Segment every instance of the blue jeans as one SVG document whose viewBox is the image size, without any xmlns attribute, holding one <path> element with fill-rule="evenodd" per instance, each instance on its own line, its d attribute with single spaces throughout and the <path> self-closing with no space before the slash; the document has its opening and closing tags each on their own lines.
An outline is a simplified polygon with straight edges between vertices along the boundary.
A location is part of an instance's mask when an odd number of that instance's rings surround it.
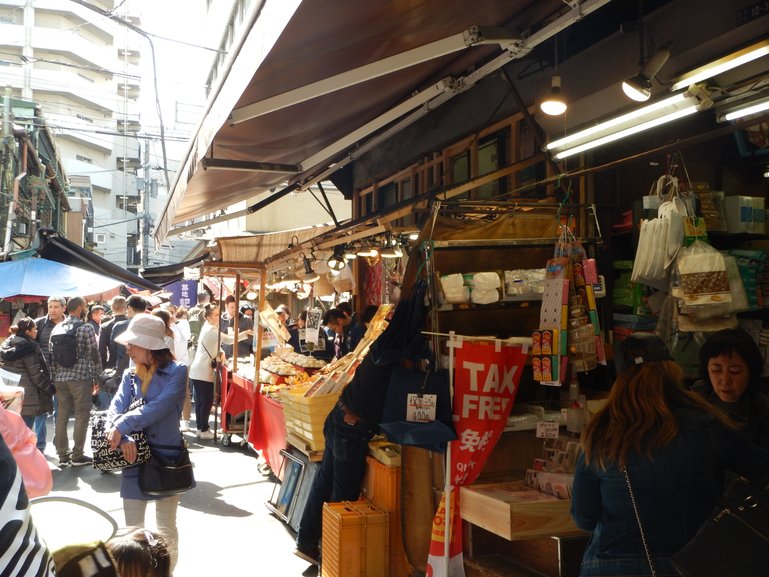
<svg viewBox="0 0 769 577">
<path fill-rule="evenodd" d="M 297 547 L 304 550 L 318 546 L 321 536 L 323 503 L 327 502 L 354 501 L 358 499 L 366 467 L 366 456 L 368 452 L 368 444 L 374 433 L 373 427 L 360 423 L 353 425 L 345 423 L 343 410 L 337 405 L 325 420 L 324 427 L 325 448 L 320 466 L 314 478 L 301 520 L 297 537 Z"/>
<path fill-rule="evenodd" d="M 37 438 L 36 447 L 42 452 L 44 452 L 46 446 L 47 432 L 47 414 L 35 416 L 24 416 L 22 417 L 25 424 L 36 434 Z"/>
<path fill-rule="evenodd" d="M 206 381 L 194 379 L 190 379 L 192 384 L 195 404 L 196 424 L 197 430 L 201 432 L 209 430 L 209 417 L 213 405 L 214 395 L 214 383 Z"/>
</svg>

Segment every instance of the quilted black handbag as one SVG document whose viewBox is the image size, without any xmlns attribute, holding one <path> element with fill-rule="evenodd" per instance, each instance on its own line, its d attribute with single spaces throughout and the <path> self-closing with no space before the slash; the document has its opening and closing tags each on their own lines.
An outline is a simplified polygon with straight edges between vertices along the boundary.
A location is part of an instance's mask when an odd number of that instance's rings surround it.
<svg viewBox="0 0 769 577">
<path fill-rule="evenodd" d="M 181 447 L 177 446 L 154 445 L 153 448 L 175 449 L 179 451 L 177 457 L 169 457 L 160 454 L 154 450 L 150 459 L 141 465 L 138 478 L 140 490 L 147 495 L 156 496 L 168 496 L 183 493 L 191 489 L 196 485 L 192 465 L 187 447 L 185 443 Z"/>
<path fill-rule="evenodd" d="M 127 467 L 137 465 L 147 461 L 151 456 L 150 448 L 145 435 L 144 431 L 136 431 L 129 435 L 135 442 L 137 449 L 137 457 L 135 462 L 128 464 L 121 449 L 111 449 L 107 438 L 107 419 L 106 412 L 99 412 L 91 415 L 91 446 L 93 457 L 93 465 L 96 469 L 107 472 L 121 469 Z M 129 407 L 129 411 L 143 404 L 143 399 L 135 399 Z"/>
<path fill-rule="evenodd" d="M 769 485 L 758 486 L 744 481 L 737 481 L 730 488 L 725 498 L 691 541 L 672 557 L 672 562 L 683 577 L 722 577 L 728 575 L 743 577 L 766 577 L 769 567 Z"/>
</svg>

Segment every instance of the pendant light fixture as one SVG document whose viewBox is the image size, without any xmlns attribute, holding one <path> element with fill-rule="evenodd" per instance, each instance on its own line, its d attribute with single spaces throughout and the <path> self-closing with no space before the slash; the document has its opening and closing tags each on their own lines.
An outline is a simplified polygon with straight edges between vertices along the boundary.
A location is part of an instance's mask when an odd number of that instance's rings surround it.
<svg viewBox="0 0 769 577">
<path fill-rule="evenodd" d="M 639 39 L 639 62 L 641 68 L 638 74 L 623 81 L 621 86 L 624 93 L 633 100 L 640 102 L 644 102 L 649 100 L 651 96 L 652 81 L 660 70 L 670 57 L 670 52 L 667 45 L 662 47 L 648 60 L 645 59 L 645 42 L 644 21 L 643 0 L 639 0 L 638 5 L 638 14 L 637 27 Z"/>
<path fill-rule="evenodd" d="M 622 82 L 622 88 L 625 94 L 630 98 L 636 101 L 643 102 L 648 100 L 651 96 L 652 81 L 662 67 L 670 57 L 670 52 L 667 47 L 662 47 L 645 63 L 638 74 Z"/>
<path fill-rule="evenodd" d="M 320 278 L 318 274 L 313 270 L 312 265 L 309 259 L 303 254 L 301 254 L 303 261 L 304 271 L 304 275 L 301 282 L 308 283 L 312 283 L 316 281 Z"/>
<path fill-rule="evenodd" d="M 560 116 L 567 110 L 567 104 L 561 93 L 561 78 L 558 74 L 558 54 L 557 35 L 555 41 L 555 45 L 554 74 L 551 79 L 551 88 L 546 98 L 541 102 L 540 107 L 543 112 L 551 116 Z"/>
<path fill-rule="evenodd" d="M 342 245 L 338 245 L 334 250 L 332 256 L 328 258 L 327 264 L 329 268 L 334 271 L 341 271 L 345 266 L 344 250 Z"/>
</svg>

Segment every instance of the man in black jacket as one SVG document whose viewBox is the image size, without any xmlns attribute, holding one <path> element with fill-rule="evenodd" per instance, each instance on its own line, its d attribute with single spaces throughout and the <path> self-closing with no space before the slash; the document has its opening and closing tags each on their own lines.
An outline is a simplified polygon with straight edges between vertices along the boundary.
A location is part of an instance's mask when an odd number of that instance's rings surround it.
<svg viewBox="0 0 769 577">
<path fill-rule="evenodd" d="M 114 339 L 127 329 L 130 320 L 136 314 L 145 312 L 149 307 L 148 301 L 140 295 L 133 294 L 126 300 L 126 318 L 114 324 L 110 338 L 110 346 L 114 347 L 116 352 L 115 354 L 116 362 L 115 366 L 117 379 L 121 379 L 124 372 L 129 365 L 130 359 L 126 351 L 125 346 L 116 342 Z"/>
<path fill-rule="evenodd" d="M 103 324 L 99 332 L 99 351 L 104 369 L 114 369 L 117 361 L 117 343 L 112 342 L 112 336 L 113 330 L 116 324 L 121 321 L 127 320 L 126 310 L 127 302 L 125 297 L 119 295 L 110 300 L 110 305 L 113 315 L 112 319 Z"/>
<path fill-rule="evenodd" d="M 48 368 L 52 367 L 52 362 L 50 350 L 50 338 L 54 327 L 63 321 L 65 317 L 65 311 L 66 301 L 64 297 L 50 296 L 47 302 L 48 312 L 46 316 L 36 319 L 35 323 L 38 330 L 36 339 L 39 345 Z M 37 436 L 37 448 L 44 452 L 47 439 L 47 414 L 35 416 L 33 426 L 33 430 Z M 54 415 L 58 404 L 57 398 L 54 396 Z M 55 388 L 55 382 L 51 373 L 51 385 Z"/>
</svg>

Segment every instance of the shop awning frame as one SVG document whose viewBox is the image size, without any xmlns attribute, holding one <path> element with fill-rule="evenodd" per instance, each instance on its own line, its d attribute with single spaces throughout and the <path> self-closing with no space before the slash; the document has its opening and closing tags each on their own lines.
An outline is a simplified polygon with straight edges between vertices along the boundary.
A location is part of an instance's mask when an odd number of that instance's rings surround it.
<svg viewBox="0 0 769 577">
<path fill-rule="evenodd" d="M 250 102 L 246 100 L 265 91 L 259 81 L 260 69 L 275 51 L 291 43 L 291 39 L 270 37 L 274 42 L 268 54 L 264 52 L 265 43 L 257 37 L 266 34 L 260 18 L 254 18 L 229 75 L 212 104 L 191 146 L 186 160 L 176 176 L 171 194 L 156 227 L 155 239 L 160 243 L 166 236 L 255 212 L 282 197 L 276 194 L 249 208 L 197 223 L 174 228 L 175 224 L 185 223 L 285 183 L 285 174 L 250 173 L 248 177 L 236 177 L 235 170 L 216 179 L 203 179 L 202 159 L 229 160 L 297 165 L 301 171 L 289 176 L 286 189 L 303 190 L 325 179 L 338 170 L 497 70 L 609 2 L 611 0 L 583 0 L 548 4 L 549 12 L 566 8 L 565 12 L 523 39 L 512 32 L 478 26 L 478 41 L 468 39 L 467 27 L 462 32 L 335 74 Z M 296 125 L 313 137 L 267 153 L 261 152 L 257 143 L 249 148 L 243 132 L 231 131 L 258 121 L 273 124 L 284 122 L 290 111 L 292 124 L 287 131 Z M 475 56 L 478 67 L 469 74 L 451 74 L 424 87 L 420 85 L 429 64 L 434 72 L 447 68 L 444 53 L 466 56 L 462 62 L 467 64 L 472 57 L 460 51 L 490 45 L 503 46 L 502 52 L 485 62 L 488 50 Z M 345 99 L 337 102 L 338 94 L 355 100 L 360 109 L 351 121 L 334 125 L 337 133 L 342 125 L 353 129 L 343 134 L 327 134 L 326 117 L 313 115 L 318 110 L 345 106 Z M 382 102 L 377 90 L 383 80 L 405 87 L 411 82 L 407 98 L 400 98 L 379 112 Z M 225 120 L 224 109 L 234 98 L 239 86 L 244 103 L 238 103 L 229 110 Z M 253 78 L 244 84 L 245 60 L 250 62 Z M 520 9 L 531 9 L 531 4 L 521 1 L 515 4 Z M 293 23 L 293 15 L 285 20 L 284 29 Z M 477 7 L 468 7 L 466 16 L 477 12 Z M 187 200 L 193 185 L 194 199 Z M 343 60 L 352 58 L 350 54 L 343 54 Z"/>
<path fill-rule="evenodd" d="M 155 291 L 162 290 L 160 286 L 133 273 L 90 251 L 69 240 L 52 229 L 40 229 L 37 234 L 35 247 L 41 258 L 81 268 L 97 274 L 109 277 L 140 288 Z"/>
</svg>

